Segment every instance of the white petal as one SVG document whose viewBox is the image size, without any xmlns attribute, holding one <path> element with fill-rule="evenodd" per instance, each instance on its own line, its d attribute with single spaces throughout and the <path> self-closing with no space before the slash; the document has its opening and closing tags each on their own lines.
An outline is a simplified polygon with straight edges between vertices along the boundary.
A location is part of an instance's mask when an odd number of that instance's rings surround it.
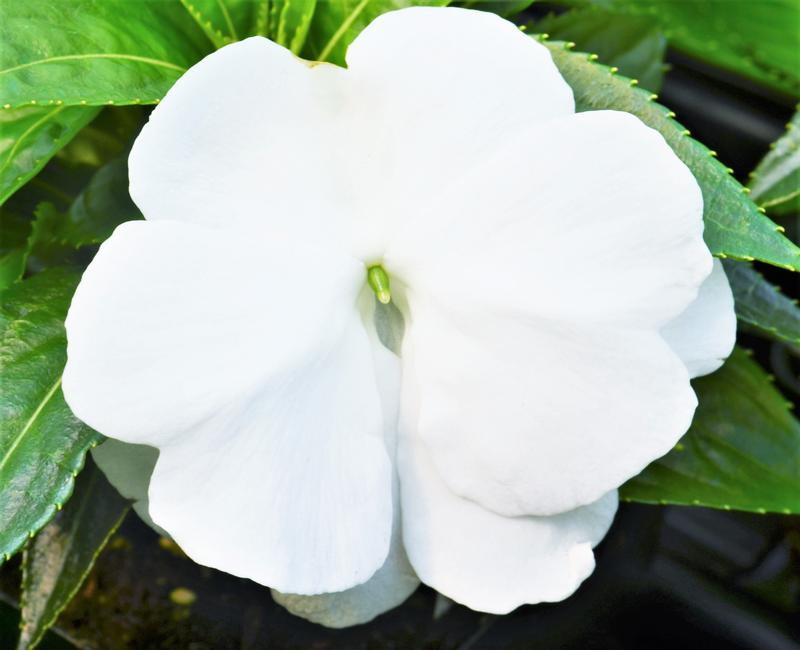
<svg viewBox="0 0 800 650">
<path fill-rule="evenodd" d="M 148 220 L 179 220 L 205 224 L 244 224 L 330 243 L 344 236 L 353 212 L 350 184 L 344 180 L 342 158 L 357 147 L 348 125 L 352 118 L 347 103 L 353 100 L 347 85 L 346 70 L 330 65 L 311 66 L 266 38 L 254 37 L 222 48 L 192 67 L 167 93 L 134 144 L 129 161 L 131 195 Z"/>
<path fill-rule="evenodd" d="M 615 492 L 605 495 L 597 502 L 575 510 L 550 517 L 504 517 L 489 511 L 474 502 L 453 495 L 438 475 L 424 445 L 402 436 L 399 453 L 405 544 L 411 563 L 422 581 L 448 597 L 473 609 L 502 615 L 523 604 L 559 601 L 567 598 L 594 569 L 593 548 L 607 532 L 616 511 L 617 497 Z"/>
<path fill-rule="evenodd" d="M 402 542 L 399 489 L 395 470 L 392 490 L 393 502 L 393 531 L 389 554 L 384 564 L 368 581 L 345 591 L 311 596 L 283 593 L 273 590 L 272 594 L 275 600 L 294 614 L 328 627 L 339 628 L 369 622 L 377 616 L 401 604 L 418 586 L 420 582 L 410 565 Z M 377 371 L 378 383 L 384 414 L 384 427 L 386 443 L 394 465 L 400 386 L 400 362 L 397 356 L 385 349 L 374 335 L 372 339 Z M 375 299 L 371 292 L 366 297 L 370 304 L 364 309 L 366 318 L 372 319 L 375 306 Z"/>
<path fill-rule="evenodd" d="M 441 188 L 480 162 L 487 154 L 531 124 L 574 113 L 573 93 L 560 75 L 546 48 L 519 30 L 517 26 L 490 13 L 453 8 L 415 7 L 383 14 L 375 20 L 349 45 L 346 62 L 360 102 L 373 107 L 369 154 L 371 174 L 381 182 L 363 183 L 360 192 L 372 190 L 374 207 L 369 216 L 401 229 Z"/>
<path fill-rule="evenodd" d="M 553 514 L 593 502 L 668 451 L 689 427 L 696 403 L 686 369 L 660 336 L 660 328 L 689 306 L 713 264 L 702 238 L 702 199 L 697 183 L 659 135 L 628 114 L 594 111 L 555 121 L 522 137 L 444 193 L 403 231 L 384 259 L 390 274 L 406 281 L 409 312 L 403 355 L 405 364 L 413 357 L 413 374 L 406 365 L 406 384 L 415 383 L 419 401 L 405 398 L 415 429 L 431 448 L 435 464 L 454 491 L 504 515 Z"/>
<path fill-rule="evenodd" d="M 411 8 L 383 15 L 362 32 L 348 51 L 349 70 L 325 64 L 307 64 L 272 42 L 257 36 L 222 48 L 191 68 L 168 92 L 137 139 L 130 157 L 131 195 L 147 219 L 176 219 L 207 224 L 240 223 L 343 247 L 365 259 L 380 259 L 386 244 L 386 224 L 400 225 L 448 178 L 476 164 L 488 152 L 532 120 L 544 120 L 573 112 L 572 92 L 555 67 L 546 48 L 520 32 L 515 25 L 485 12 L 435 8 Z"/>
<path fill-rule="evenodd" d="M 155 525 L 149 513 L 149 505 L 148 490 L 151 476 L 158 457 L 158 450 L 152 447 L 122 442 L 109 437 L 100 445 L 92 450 L 93 459 L 109 481 L 124 498 L 131 500 L 135 511 L 143 521 L 160 535 L 168 535 L 163 529 Z"/>
<path fill-rule="evenodd" d="M 535 317 L 566 324 L 591 322 L 650 328 L 663 326 L 687 307 L 712 269 L 712 258 L 702 238 L 702 194 L 691 172 L 674 154 L 661 135 L 625 112 L 596 111 L 577 114 L 528 130 L 453 185 L 407 224 L 386 253 L 385 266 L 413 290 L 468 308 Z"/>
<path fill-rule="evenodd" d="M 453 491 L 503 515 L 551 515 L 591 503 L 639 472 L 653 460 L 669 451 L 688 428 L 697 402 L 685 367 L 657 332 L 624 331 L 598 327 L 556 326 L 543 322 L 528 323 L 474 313 L 468 318 L 444 315 L 438 307 L 417 303 L 403 350 L 403 420 L 405 430 L 419 435 L 428 445 L 439 472 Z"/>
<path fill-rule="evenodd" d="M 353 310 L 365 273 L 361 262 L 294 242 L 264 242 L 250 235 L 175 222 L 131 222 L 121 225 L 102 247 L 85 273 L 73 299 L 67 319 L 68 357 L 63 386 L 71 407 L 85 421 L 106 435 L 136 443 L 161 443 L 166 432 L 179 432 L 219 412 L 224 406 L 255 389 L 267 373 L 292 368 L 312 351 L 333 343 Z"/>
<path fill-rule="evenodd" d="M 256 238 L 188 224 L 141 222 L 123 226 L 102 246 L 78 288 L 67 320 L 68 361 L 64 376 L 64 395 L 78 417 L 108 436 L 159 447 L 160 453 L 150 484 L 150 515 L 195 561 L 287 591 L 309 593 L 345 589 L 365 581 L 383 564 L 388 552 L 391 529 L 391 469 L 383 438 L 383 424 L 371 344 L 355 305 L 365 275 L 362 263 L 291 243 L 259 242 Z"/>
<path fill-rule="evenodd" d="M 416 590 L 420 583 L 409 562 L 403 545 L 400 524 L 399 501 L 395 500 L 397 511 L 389 554 L 382 567 L 366 582 L 341 592 L 323 594 L 311 596 L 283 593 L 273 590 L 273 598 L 293 614 L 332 628 L 340 628 L 369 622 L 379 615 L 401 604 Z"/>
<path fill-rule="evenodd" d="M 714 260 L 713 272 L 701 285 L 697 298 L 678 316 L 662 329 L 662 335 L 685 363 L 691 377 L 699 377 L 713 372 L 719 368 L 730 354 L 735 343 L 736 333 L 736 319 L 732 292 L 722 264 L 719 260 Z"/>
</svg>

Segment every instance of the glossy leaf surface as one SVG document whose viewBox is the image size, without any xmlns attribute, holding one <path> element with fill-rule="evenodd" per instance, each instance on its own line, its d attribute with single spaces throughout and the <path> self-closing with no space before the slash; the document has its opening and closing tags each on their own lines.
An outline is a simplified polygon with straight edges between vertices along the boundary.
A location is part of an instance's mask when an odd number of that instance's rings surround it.
<svg viewBox="0 0 800 650">
<path fill-rule="evenodd" d="M 214 47 L 179 2 L 152 0 L 74 0 L 54 3 L 49 0 L 27 0 L 23 2 L 6 2 L 2 6 L 3 19 L 0 24 L 0 104 L 15 107 L 35 105 L 42 106 L 59 106 L 156 103 L 186 70 Z"/>
<path fill-rule="evenodd" d="M 579 50 L 596 54 L 601 63 L 619 68 L 621 74 L 637 80 L 642 87 L 655 92 L 659 91 L 663 79 L 665 64 L 666 39 L 656 23 L 646 17 L 617 14 L 594 8 L 575 10 L 559 15 L 551 15 L 533 24 L 528 29 L 537 33 L 547 33 L 555 40 L 575 42 Z"/>
<path fill-rule="evenodd" d="M 693 382 L 699 401 L 699 405 L 691 428 L 672 451 L 646 468 L 640 475 L 626 483 L 620 491 L 623 499 L 648 503 L 694 505 L 759 512 L 800 513 L 800 424 L 792 415 L 783 396 L 775 389 L 762 369 L 743 350 L 736 350 L 721 370 Z"/>
<path fill-rule="evenodd" d="M 15 109 L 0 109 L 0 129 L 2 133 L 0 140 L 0 205 L 39 171 L 63 147 L 87 124 L 96 116 L 100 109 L 92 107 L 69 107 L 61 105 L 48 107 L 31 106 Z"/>
<path fill-rule="evenodd" d="M 751 175 L 750 187 L 753 200 L 773 214 L 778 215 L 800 211 L 800 112 L 796 112 L 788 124 L 785 134 L 772 145 L 771 149 L 761 161 Z"/>
<path fill-rule="evenodd" d="M 705 240 L 712 252 L 721 257 L 728 256 L 746 260 L 756 259 L 792 270 L 800 269 L 800 249 L 783 235 L 778 227 L 762 213 L 747 195 L 746 191 L 706 147 L 692 138 L 669 110 L 654 101 L 655 97 L 650 91 L 639 88 L 628 79 L 620 76 L 611 68 L 595 63 L 587 54 L 573 52 L 562 43 L 546 43 L 559 70 L 573 89 L 578 110 L 608 109 L 626 111 L 639 117 L 644 123 L 660 132 L 678 156 L 692 171 L 702 190 L 704 200 Z"/>
<path fill-rule="evenodd" d="M 800 309 L 796 299 L 792 299 L 783 294 L 777 287 L 769 282 L 749 264 L 725 259 L 725 269 L 734 295 L 737 318 L 742 321 L 760 330 L 772 338 L 800 345 Z"/>
<path fill-rule="evenodd" d="M 65 269 L 51 269 L 12 285 L 3 293 L 0 314 L 0 374 L 3 378 L 3 389 L 0 395 L 0 560 L 16 551 L 28 538 L 49 521 L 60 506 L 65 503 L 72 491 L 74 476 L 82 466 L 86 449 L 99 440 L 100 436 L 77 420 L 64 401 L 61 389 L 61 377 L 66 358 L 66 342 L 63 322 L 80 273 Z"/>
<path fill-rule="evenodd" d="M 631 15 L 647 16 L 662 27 L 671 45 L 691 56 L 749 78 L 768 87 L 796 96 L 800 93 L 800 67 L 798 63 L 798 35 L 800 27 L 800 4 L 795 0 L 725 0 L 721 2 L 666 0 L 560 0 L 565 4 L 581 6 L 592 4 Z"/>
</svg>

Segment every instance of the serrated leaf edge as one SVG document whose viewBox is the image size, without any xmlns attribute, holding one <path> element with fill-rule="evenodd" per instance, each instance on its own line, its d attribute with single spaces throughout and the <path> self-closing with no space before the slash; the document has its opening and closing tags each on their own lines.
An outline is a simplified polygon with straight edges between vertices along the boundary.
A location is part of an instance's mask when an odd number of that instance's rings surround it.
<svg viewBox="0 0 800 650">
<path fill-rule="evenodd" d="M 738 320 L 754 327 L 766 333 L 771 334 L 777 339 L 791 343 L 800 344 L 800 336 L 794 337 L 785 335 L 780 329 L 774 326 L 764 324 L 761 320 L 742 316 L 736 309 L 736 316 Z M 780 297 L 788 301 L 797 307 L 798 300 L 790 298 L 784 294 L 780 287 L 770 282 L 756 269 L 751 266 L 753 265 L 748 265 L 751 272 L 759 277 L 770 290 Z M 734 291 L 734 300 L 736 295 Z"/>
<path fill-rule="evenodd" d="M 623 81 L 627 80 L 630 87 L 647 101 L 663 110 L 662 117 L 673 124 L 679 131 L 680 137 L 691 137 L 691 132 L 675 119 L 676 113 L 655 101 L 659 95 L 638 87 L 638 79 L 630 79 L 618 74 L 619 69 L 615 66 L 608 66 L 600 62 L 598 54 L 573 52 L 576 43 L 569 41 L 550 41 L 547 33 L 530 35 L 548 47 L 560 47 L 576 56 L 584 55 L 587 63 L 607 71 L 608 75 Z M 724 175 L 720 173 L 720 177 L 726 177 L 737 186 L 740 193 L 746 195 L 750 195 L 750 188 L 741 185 L 733 176 L 734 170 L 717 161 L 717 151 L 711 150 L 698 140 L 692 139 L 693 143 L 701 150 L 705 150 L 708 156 Z M 766 259 L 759 260 L 768 264 L 796 272 L 800 271 L 800 248 L 790 240 L 783 238 L 793 249 L 797 264 L 782 264 Z M 714 256 L 724 259 L 729 258 L 744 261 L 755 261 L 754 257 L 723 252 L 715 252 Z M 785 229 L 771 221 L 765 214 L 766 210 L 758 205 L 748 198 L 756 209 L 773 228 L 774 232 L 783 233 Z"/>
<path fill-rule="evenodd" d="M 84 465 L 87 451 L 101 443 L 102 435 L 94 431 L 94 436 L 85 447 L 75 455 L 73 464 L 68 469 L 68 474 L 63 484 L 56 492 L 54 502 L 44 508 L 43 513 L 26 534 L 12 540 L 6 548 L 0 548 L 0 567 L 23 547 L 40 530 L 49 523 L 73 492 L 75 479 Z M 35 414 L 40 413 L 58 391 L 63 375 L 60 375 L 56 383 L 37 408 Z M 18 445 L 23 436 L 19 435 L 15 443 L 3 459 L 3 465 L 10 456 L 10 452 Z"/>
<path fill-rule="evenodd" d="M 800 508 L 795 510 L 788 508 L 777 509 L 764 507 L 746 508 L 733 507 L 729 504 L 723 503 L 715 503 L 708 501 L 696 499 L 691 500 L 671 499 L 654 499 L 626 497 L 622 494 L 625 484 L 620 487 L 620 501 L 628 503 L 641 503 L 649 505 L 658 505 L 665 506 L 670 505 L 713 508 L 727 511 L 750 512 L 758 514 L 767 514 L 771 513 L 787 515 L 800 514 Z M 738 346 L 736 347 L 747 356 L 752 358 L 754 354 L 751 349 Z M 663 471 L 669 471 L 680 475 L 684 474 L 671 467 L 663 465 L 659 468 Z M 791 412 L 794 408 L 794 404 L 788 400 L 784 402 L 784 407 L 787 413 Z M 775 385 L 775 376 L 765 372 L 767 383 Z M 680 440 L 674 447 L 681 451 L 682 444 Z"/>
<path fill-rule="evenodd" d="M 33 650 L 41 641 L 60 615 L 69 605 L 93 568 L 97 559 L 111 538 L 117 531 L 124 520 L 131 506 L 123 510 L 119 517 L 103 539 L 101 543 L 95 550 L 85 570 L 80 576 L 73 589 L 69 591 L 62 605 L 54 610 L 51 616 L 40 626 L 38 634 L 30 639 L 24 650 Z M 30 588 L 30 578 L 27 560 L 28 548 L 24 552 L 22 567 L 22 579 L 20 599 L 20 610 L 24 611 L 27 602 L 26 598 Z M 21 634 L 25 624 L 21 616 L 19 626 Z"/>
<path fill-rule="evenodd" d="M 225 45 L 232 42 L 231 37 L 224 35 L 221 30 L 214 25 L 211 20 L 206 18 L 198 8 L 187 0 L 180 0 L 181 4 L 211 42 L 215 49 L 219 49 Z"/>
</svg>

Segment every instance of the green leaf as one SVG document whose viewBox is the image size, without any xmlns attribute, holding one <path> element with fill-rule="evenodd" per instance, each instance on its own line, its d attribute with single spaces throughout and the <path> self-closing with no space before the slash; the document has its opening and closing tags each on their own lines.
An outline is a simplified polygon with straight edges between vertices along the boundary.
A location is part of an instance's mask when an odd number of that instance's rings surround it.
<svg viewBox="0 0 800 650">
<path fill-rule="evenodd" d="M 94 464 L 89 463 L 76 482 L 74 495 L 65 507 L 36 537 L 24 552 L 22 568 L 23 572 L 21 603 L 21 632 L 18 646 L 19 650 L 31 650 L 38 645 L 46 632 L 69 603 L 84 581 L 101 551 L 123 520 L 130 506 L 108 482 Z"/>
<path fill-rule="evenodd" d="M 783 295 L 778 288 L 770 283 L 748 263 L 725 260 L 725 271 L 733 291 L 736 314 L 738 319 L 760 330 L 775 339 L 800 344 L 800 308 L 797 300 L 793 300 Z"/>
<path fill-rule="evenodd" d="M 53 203 L 45 201 L 37 204 L 32 221 L 21 219 L 13 214 L 4 215 L 0 225 L 10 223 L 13 245 L 6 250 L 0 246 L 0 290 L 22 277 L 25 269 L 38 270 L 52 266 L 66 265 L 77 262 L 75 252 L 85 246 L 101 243 L 110 236 L 114 229 L 123 222 L 143 218 L 129 196 L 128 191 L 127 162 L 123 159 L 116 159 L 99 168 L 65 212 L 60 211 Z"/>
<path fill-rule="evenodd" d="M 276 42 L 288 48 L 296 54 L 300 54 L 303 49 L 316 7 L 317 0 L 273 0 L 278 19 L 276 28 L 271 34 L 271 38 Z M 328 4 L 322 6 L 327 10 Z"/>
<path fill-rule="evenodd" d="M 30 233 L 31 225 L 29 221 L 18 214 L 7 209 L 2 209 L 0 213 L 0 251 L 0 292 L 21 278 L 25 269 L 28 251 L 28 240 Z"/>
<path fill-rule="evenodd" d="M 123 159 L 116 159 L 99 168 L 87 185 L 71 205 L 67 213 L 51 225 L 50 235 L 53 240 L 74 248 L 100 243 L 109 237 L 118 224 L 142 217 L 129 195 L 128 189 L 127 161 Z"/>
<path fill-rule="evenodd" d="M 61 223 L 67 221 L 66 216 L 59 212 L 51 202 L 42 202 L 36 208 L 31 226 L 31 232 L 26 245 L 26 266 L 31 257 L 35 252 L 34 261 L 36 266 L 45 268 L 51 266 L 67 265 L 71 262 L 70 258 L 75 249 L 67 244 L 60 236 L 59 229 Z"/>
<path fill-rule="evenodd" d="M 797 111 L 787 125 L 786 133 L 771 145 L 771 149 L 761 161 L 751 175 L 750 187 L 752 199 L 775 215 L 800 211 L 800 111 Z"/>
<path fill-rule="evenodd" d="M 59 150 L 54 158 L 71 177 L 76 167 L 90 167 L 97 168 L 117 157 L 127 156 L 135 137 L 140 131 L 146 121 L 146 108 L 137 106 L 124 106 L 120 107 L 107 107 L 102 110 L 98 117 L 85 127 L 63 148 Z"/>
<path fill-rule="evenodd" d="M 459 7 L 490 12 L 495 13 L 503 17 L 510 18 L 518 14 L 528 8 L 536 0 L 463 0 L 463 1 L 452 3 Z"/>
<path fill-rule="evenodd" d="M 77 420 L 64 401 L 61 389 L 61 377 L 66 358 L 66 341 L 63 323 L 72 295 L 80 277 L 78 272 L 65 269 L 51 269 L 12 285 L 3 293 L 0 311 L 0 374 L 3 378 L 3 390 L 0 396 L 0 519 L 0 559 L 8 557 L 49 520 L 71 494 L 74 477 L 82 466 L 86 449 L 100 440 L 100 436 Z"/>
<path fill-rule="evenodd" d="M 626 483 L 620 490 L 624 500 L 651 503 L 693 505 L 758 512 L 800 513 L 800 423 L 792 416 L 782 395 L 774 388 L 766 374 L 744 351 L 737 349 L 720 371 L 692 382 L 700 401 L 691 428 L 672 451 L 646 468 L 640 475 Z"/>
<path fill-rule="evenodd" d="M 269 32 L 259 30 L 259 22 L 264 20 L 269 10 L 270 0 L 180 0 L 181 3 L 216 48 L 222 47 L 226 44 L 240 40 L 255 34 L 260 34 L 266 36 Z"/>
<path fill-rule="evenodd" d="M 726 0 L 722 2 L 653 0 L 566 0 L 565 4 L 582 6 L 592 4 L 630 15 L 644 15 L 659 23 L 666 35 L 670 45 L 694 57 L 744 76 L 774 89 L 796 96 L 800 93 L 800 66 L 798 62 L 798 29 L 800 25 L 800 3 L 795 0 Z"/>
<path fill-rule="evenodd" d="M 749 261 L 755 259 L 796 271 L 800 266 L 800 249 L 781 234 L 782 229 L 769 220 L 749 198 L 747 192 L 705 146 L 690 137 L 688 130 L 674 120 L 674 114 L 653 100 L 657 97 L 648 91 L 639 88 L 630 80 L 615 73 L 613 69 L 594 62 L 589 55 L 570 51 L 567 44 L 545 42 L 559 70 L 574 91 L 578 111 L 608 109 L 626 111 L 639 117 L 644 123 L 660 132 L 678 156 L 690 169 L 701 187 L 704 200 L 705 240 L 713 254 L 722 257 L 728 256 Z"/>
<path fill-rule="evenodd" d="M 31 218 L 41 201 L 51 201 L 61 210 L 66 210 L 87 185 L 100 166 L 118 157 L 126 156 L 134 137 L 144 123 L 145 107 L 128 106 L 124 107 L 107 107 L 51 158 L 47 164 L 3 205 L 3 217 L 9 212 L 22 217 L 25 234 L 15 239 L 15 247 L 30 235 Z M 9 249 L 4 225 L 0 224 L 4 230 L 0 248 Z M 95 107 L 82 109 L 96 111 Z"/>
<path fill-rule="evenodd" d="M 346 64 L 344 58 L 347 47 L 359 33 L 377 16 L 389 11 L 410 6 L 442 6 L 448 4 L 450 0 L 327 0 L 315 14 L 311 22 L 303 54 L 307 59 L 331 62 L 340 65 Z"/>
<path fill-rule="evenodd" d="M 528 28 L 538 33 L 547 33 L 552 38 L 563 41 L 575 42 L 580 50 L 596 54 L 603 64 L 617 67 L 623 75 L 638 80 L 641 86 L 655 92 L 659 91 L 663 80 L 666 39 L 656 24 L 650 18 L 612 13 L 595 8 L 590 8 L 583 10 L 575 10 L 559 15 L 549 15 Z"/>
<path fill-rule="evenodd" d="M 0 124 L 3 136 L 0 140 L 0 205 L 31 178 L 64 146 L 87 124 L 97 115 L 99 109 L 87 107 L 69 107 L 60 105 L 49 107 L 32 106 L 15 109 L 0 109 Z"/>
<path fill-rule="evenodd" d="M 122 158 L 113 159 L 97 169 L 93 169 L 112 156 L 126 153 L 136 131 L 140 128 L 141 109 L 128 107 L 107 109 L 63 149 L 59 151 L 49 165 L 5 205 L 0 213 L 0 291 L 21 278 L 27 267 L 29 271 L 69 263 L 75 259 L 75 251 L 83 246 L 102 243 L 119 223 L 142 217 L 128 195 L 127 165 Z M 42 201 L 43 197 L 49 197 L 54 202 Z"/>
<path fill-rule="evenodd" d="M 14 108 L 27 105 L 57 106 L 156 103 L 188 67 L 212 49 L 207 38 L 180 3 L 157 0 L 73 0 L 62 2 L 47 0 L 0 0 L 3 19 L 0 25 L 0 103 Z"/>
</svg>

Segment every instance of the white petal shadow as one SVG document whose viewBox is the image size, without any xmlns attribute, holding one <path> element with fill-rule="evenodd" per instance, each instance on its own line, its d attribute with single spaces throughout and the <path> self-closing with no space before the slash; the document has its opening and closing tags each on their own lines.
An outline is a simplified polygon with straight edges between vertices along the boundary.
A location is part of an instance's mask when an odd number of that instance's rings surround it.
<svg viewBox="0 0 800 650">
<path fill-rule="evenodd" d="M 697 298 L 679 315 L 662 329 L 662 335 L 686 365 L 692 378 L 712 373 L 721 366 L 733 350 L 736 338 L 736 319 L 732 292 L 724 268 L 719 260 L 714 260 L 714 267 L 711 274 L 700 287 Z"/>
</svg>

